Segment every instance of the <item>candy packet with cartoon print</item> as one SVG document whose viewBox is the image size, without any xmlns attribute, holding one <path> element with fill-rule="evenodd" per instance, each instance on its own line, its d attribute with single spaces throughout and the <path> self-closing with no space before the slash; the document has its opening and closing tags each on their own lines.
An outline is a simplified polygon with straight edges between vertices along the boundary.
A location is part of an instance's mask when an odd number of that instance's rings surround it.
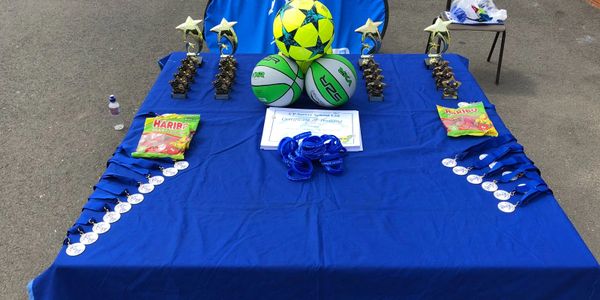
<svg viewBox="0 0 600 300">
<path fill-rule="evenodd" d="M 143 132 L 135 152 L 131 153 L 133 157 L 154 158 L 171 158 L 175 160 L 180 160 L 184 159 L 184 154 L 190 143 L 200 121 L 200 115 L 188 115 L 166 114 L 150 118 L 146 118 Z"/>
<path fill-rule="evenodd" d="M 476 102 L 464 107 L 456 108 L 451 108 L 443 107 L 438 105 L 437 108 L 439 116 L 447 130 L 447 135 L 451 137 L 456 137 L 468 135 L 473 136 L 498 136 L 498 133 L 493 124 L 486 113 L 485 108 L 482 102 Z"/>
</svg>

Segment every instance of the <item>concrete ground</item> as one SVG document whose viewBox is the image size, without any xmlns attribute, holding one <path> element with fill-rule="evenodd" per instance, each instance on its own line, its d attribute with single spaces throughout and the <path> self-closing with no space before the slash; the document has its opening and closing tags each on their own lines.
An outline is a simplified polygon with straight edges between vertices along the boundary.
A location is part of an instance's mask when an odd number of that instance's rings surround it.
<svg viewBox="0 0 600 300">
<path fill-rule="evenodd" d="M 127 118 L 133 115 L 153 83 L 158 71 L 156 59 L 180 47 L 180 35 L 174 29 L 186 16 L 201 17 L 206 1 L 150 1 L 0 0 L 0 132 L 3 145 L 0 149 L 0 235 L 0 299 L 21 299 L 26 297 L 25 288 L 27 282 L 45 269 L 54 260 L 66 230 L 78 216 L 81 208 L 104 169 L 105 162 L 125 133 L 112 131 L 107 120 L 106 96 L 113 93 L 117 95 Z M 583 0 L 566 1 L 554 0 L 509 1 L 497 0 L 497 4 L 508 9 L 509 17 L 504 67 L 500 86 L 493 85 L 497 58 L 490 63 L 484 62 L 493 38 L 493 33 L 462 32 L 454 34 L 451 50 L 471 58 L 471 70 L 509 127 L 541 170 L 563 208 L 596 257 L 600 257 L 600 148 L 600 10 L 592 8 Z M 384 42 L 384 52 L 411 53 L 423 51 L 426 39 L 423 29 L 444 6 L 444 0 L 428 1 L 390 1 L 390 24 Z"/>
</svg>

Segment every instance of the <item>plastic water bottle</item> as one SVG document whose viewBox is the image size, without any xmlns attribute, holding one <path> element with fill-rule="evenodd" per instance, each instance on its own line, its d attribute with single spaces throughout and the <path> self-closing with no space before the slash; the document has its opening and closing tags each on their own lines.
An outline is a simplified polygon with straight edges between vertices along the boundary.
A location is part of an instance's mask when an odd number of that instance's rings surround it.
<svg viewBox="0 0 600 300">
<path fill-rule="evenodd" d="M 120 113 L 120 105 L 117 101 L 115 96 L 110 94 L 109 99 L 109 103 L 108 105 L 114 130 L 119 131 L 124 129 L 124 122 L 122 117 Z"/>
</svg>

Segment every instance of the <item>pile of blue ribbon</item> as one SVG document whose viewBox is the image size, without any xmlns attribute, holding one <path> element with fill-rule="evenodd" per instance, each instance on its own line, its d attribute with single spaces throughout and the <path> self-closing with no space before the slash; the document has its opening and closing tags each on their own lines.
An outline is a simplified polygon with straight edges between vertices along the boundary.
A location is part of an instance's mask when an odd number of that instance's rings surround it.
<svg viewBox="0 0 600 300">
<path fill-rule="evenodd" d="M 302 181 L 310 179 L 314 169 L 313 165 L 313 161 L 318 161 L 327 173 L 334 174 L 339 174 L 343 172 L 343 153 L 348 151 L 344 148 L 339 138 L 333 135 L 322 135 L 320 136 L 314 135 L 310 132 L 305 132 L 292 137 L 294 138 L 287 137 L 282 139 L 278 145 L 278 149 L 283 161 L 288 167 L 287 178 L 293 181 Z"/>
</svg>

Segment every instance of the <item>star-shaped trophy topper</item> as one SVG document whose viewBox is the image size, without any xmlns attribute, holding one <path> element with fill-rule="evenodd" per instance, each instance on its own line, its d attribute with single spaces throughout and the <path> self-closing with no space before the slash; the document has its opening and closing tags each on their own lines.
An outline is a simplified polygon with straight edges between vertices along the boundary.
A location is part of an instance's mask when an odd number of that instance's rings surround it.
<svg viewBox="0 0 600 300">
<path fill-rule="evenodd" d="M 425 28 L 424 31 L 430 32 L 432 36 L 436 36 L 438 33 L 444 35 L 449 36 L 449 31 L 447 27 L 453 22 L 449 21 L 444 21 L 440 18 L 438 17 L 435 22 L 435 23 Z"/>
<path fill-rule="evenodd" d="M 201 20 L 195 20 L 188 16 L 185 22 L 177 26 L 176 29 L 182 31 L 184 35 L 184 39 L 185 39 L 187 34 L 191 34 L 191 35 L 199 37 L 201 33 L 201 31 L 198 25 L 203 21 Z"/>
<path fill-rule="evenodd" d="M 377 36 L 380 36 L 380 32 L 379 32 L 378 28 L 383 22 L 379 21 L 377 22 L 373 22 L 372 19 L 368 18 L 365 24 L 355 30 L 355 32 L 360 33 L 362 33 L 362 40 L 364 41 L 365 38 L 370 34 Z"/>
<path fill-rule="evenodd" d="M 220 41 L 220 37 L 228 35 L 232 36 L 236 36 L 234 31 L 232 27 L 238 23 L 235 21 L 228 22 L 225 18 L 222 18 L 221 22 L 217 25 L 210 29 L 211 32 L 214 32 L 218 34 L 218 38 Z"/>
<path fill-rule="evenodd" d="M 362 41 L 361 55 L 372 55 L 376 53 L 380 50 L 382 42 L 382 38 L 378 28 L 383 22 L 378 21 L 374 23 L 372 19 L 368 18 L 365 24 L 355 30 L 356 33 L 362 33 L 361 43 Z M 369 39 L 369 41 L 366 40 Z"/>
<path fill-rule="evenodd" d="M 222 42 L 222 38 L 225 38 L 231 45 L 231 51 L 230 55 L 232 55 L 236 52 L 237 48 L 238 40 L 237 35 L 232 27 L 238 23 L 235 21 L 228 21 L 224 18 L 222 18 L 221 23 L 217 25 L 210 29 L 211 32 L 217 33 L 217 41 L 220 45 L 221 51 L 230 48 L 226 44 Z M 221 52 L 222 56 L 225 53 Z"/>
</svg>

